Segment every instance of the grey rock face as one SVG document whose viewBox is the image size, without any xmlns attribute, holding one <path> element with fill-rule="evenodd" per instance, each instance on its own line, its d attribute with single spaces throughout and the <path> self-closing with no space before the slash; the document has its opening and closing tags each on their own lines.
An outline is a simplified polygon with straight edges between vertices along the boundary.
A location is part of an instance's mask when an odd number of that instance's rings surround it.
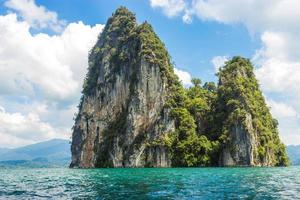
<svg viewBox="0 0 300 200">
<path fill-rule="evenodd" d="M 254 157 L 255 157 L 257 142 L 257 137 L 255 131 L 253 130 L 252 123 L 252 119 L 250 114 L 246 114 L 246 123 L 244 124 L 238 121 L 233 125 L 231 130 L 230 133 L 230 143 L 226 145 L 222 152 L 221 156 L 220 165 L 223 166 L 255 166 Z"/>
<path fill-rule="evenodd" d="M 252 123 L 252 118 L 249 112 L 246 116 L 245 123 L 237 122 L 233 125 L 230 134 L 230 143 L 226 144 L 221 153 L 219 164 L 221 166 L 274 166 L 273 162 L 274 158 L 274 153 L 271 149 L 267 149 L 266 155 L 263 160 L 258 158 L 258 149 L 259 143 L 258 138 L 258 134 L 253 128 Z"/>
<path fill-rule="evenodd" d="M 159 71 L 155 66 L 151 66 L 142 61 L 139 67 L 138 82 L 130 84 L 130 80 L 126 79 L 126 73 L 131 73 L 127 71 L 121 71 L 114 84 L 106 86 L 100 89 L 107 92 L 105 97 L 101 97 L 101 92 L 97 92 L 95 96 L 91 97 L 84 97 L 82 108 L 80 112 L 81 117 L 76 122 L 74 129 L 72 149 L 74 148 L 72 160 L 72 165 L 82 167 L 112 166 L 115 167 L 142 167 L 147 162 L 154 166 L 169 166 L 170 163 L 165 151 L 162 147 L 147 147 L 147 141 L 157 138 L 164 133 L 174 129 L 173 121 L 168 118 L 168 111 L 163 108 L 166 91 L 165 86 L 160 76 Z M 130 94 L 130 87 L 134 88 L 134 94 Z M 116 130 L 111 130 L 117 127 L 119 123 L 120 128 Z M 141 76 L 145 74 L 148 76 Z"/>
<path fill-rule="evenodd" d="M 155 145 L 150 145 L 150 142 L 160 137 L 164 134 L 174 129 L 174 123 L 169 117 L 169 111 L 164 106 L 167 94 L 166 82 L 163 78 L 159 67 L 153 64 L 148 63 L 140 54 L 139 49 L 141 45 L 139 42 L 133 41 L 122 43 L 122 52 L 125 56 L 126 60 L 122 62 L 114 63 L 115 57 L 120 55 L 112 53 L 112 49 L 120 49 L 120 40 L 117 33 L 109 30 L 113 27 L 114 20 L 121 20 L 115 16 L 107 25 L 98 42 L 91 53 L 90 58 L 90 64 L 97 69 L 97 82 L 91 94 L 84 94 L 77 118 L 74 126 L 72 147 L 72 160 L 71 167 L 89 168 L 94 167 L 141 167 L 145 166 L 160 167 L 168 167 L 171 163 L 167 150 L 163 146 Z M 109 42 L 110 48 L 104 49 Z M 111 38 L 108 43 L 106 37 Z"/>
<path fill-rule="evenodd" d="M 223 115 L 223 125 L 222 130 L 227 137 L 224 142 L 220 153 L 219 162 L 219 166 L 274 166 L 277 161 L 276 154 L 274 146 L 280 142 L 278 138 L 278 133 L 273 124 L 268 127 L 263 127 L 262 123 L 258 127 L 258 110 L 253 111 L 254 104 L 259 105 L 263 109 L 265 113 L 260 114 L 260 117 L 264 116 L 264 119 L 270 120 L 270 115 L 269 111 L 266 107 L 264 100 L 260 95 L 256 81 L 253 72 L 244 66 L 237 67 L 233 64 L 230 72 L 224 73 L 220 76 L 219 87 L 225 87 L 227 92 L 222 94 L 221 103 L 224 107 L 222 112 L 226 114 Z M 267 138 L 265 133 L 267 129 L 269 130 L 268 135 L 268 139 L 266 139 L 262 142 L 261 138 Z M 246 87 L 252 87 L 252 90 L 245 93 Z M 246 85 L 246 81 L 249 85 L 250 79 L 252 82 L 252 86 Z M 230 101 L 224 99 L 230 95 Z M 268 141 L 270 145 L 264 145 Z M 252 94 L 252 100 L 249 99 Z M 256 119 L 252 116 L 256 115 Z M 269 114 L 268 118 L 265 116 Z M 253 100 L 255 95 L 255 101 Z"/>
</svg>

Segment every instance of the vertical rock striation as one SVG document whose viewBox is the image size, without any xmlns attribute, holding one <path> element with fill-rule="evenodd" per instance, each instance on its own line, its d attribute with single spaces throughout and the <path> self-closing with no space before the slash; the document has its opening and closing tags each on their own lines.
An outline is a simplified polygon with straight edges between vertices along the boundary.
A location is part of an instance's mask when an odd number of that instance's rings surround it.
<svg viewBox="0 0 300 200">
<path fill-rule="evenodd" d="M 174 124 L 168 114 L 169 110 L 164 107 L 168 93 L 167 86 L 167 80 L 162 71 L 163 70 L 157 62 L 151 62 L 158 59 L 166 65 L 170 62 L 168 57 L 156 54 L 155 49 L 164 47 L 153 31 L 150 25 L 146 23 L 138 26 L 134 15 L 125 8 L 119 8 L 108 21 L 103 32 L 98 41 L 90 53 L 89 60 L 89 70 L 84 86 L 82 99 L 79 108 L 79 112 L 73 128 L 72 157 L 71 167 L 79 167 L 83 168 L 98 167 L 139 167 L 143 166 L 164 167 L 170 166 L 170 160 L 167 150 L 164 146 L 153 146 L 149 145 L 149 141 L 153 141 L 165 133 L 174 130 Z M 154 50 L 146 52 L 149 46 Z M 150 41 L 146 39 L 150 37 L 156 41 Z"/>
</svg>

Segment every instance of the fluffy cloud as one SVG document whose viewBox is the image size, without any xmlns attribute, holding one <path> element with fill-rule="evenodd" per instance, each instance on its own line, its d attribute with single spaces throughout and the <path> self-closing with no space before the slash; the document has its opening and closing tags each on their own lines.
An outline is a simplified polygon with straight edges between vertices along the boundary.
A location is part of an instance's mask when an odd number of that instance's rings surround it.
<svg viewBox="0 0 300 200">
<path fill-rule="evenodd" d="M 45 7 L 41 6 L 37 6 L 34 1 L 35 0 L 9 0 L 5 2 L 5 6 L 19 13 L 19 14 L 26 22 L 30 24 L 31 27 L 38 29 L 44 29 L 46 28 L 51 29 L 56 32 L 60 32 L 65 24 L 64 20 L 59 20 L 57 16 L 57 13 L 50 11 L 48 11 Z"/>
<path fill-rule="evenodd" d="M 99 24 L 94 26 L 85 25 L 81 22 L 76 22 L 67 24 L 63 27 L 55 12 L 49 11 L 44 7 L 35 5 L 33 0 L 11 0 L 6 2 L 6 6 L 17 11 L 16 13 L 11 12 L 6 15 L 0 15 L 0 106 L 2 106 L 0 116 L 0 146 L 18 146 L 57 137 L 62 138 L 69 138 L 72 125 L 72 120 L 73 116 L 76 111 L 76 106 L 79 100 L 83 80 L 85 76 L 88 64 L 88 53 L 96 41 L 99 34 L 104 26 Z M 56 29 L 56 26 L 63 28 L 60 33 L 53 35 L 42 33 L 33 34 L 30 28 L 43 29 Z"/>
<path fill-rule="evenodd" d="M 10 113 L 6 112 L 4 108 L 0 107 L 0 147 L 12 147 L 29 144 L 35 142 L 52 138 L 68 138 L 69 134 L 67 134 L 67 130 L 56 130 L 49 124 L 41 121 L 38 115 L 34 113 L 29 113 L 25 115 L 18 113 Z"/>
<path fill-rule="evenodd" d="M 32 35 L 29 30 L 31 25 L 24 21 L 18 21 L 16 14 L 9 14 L 4 16 L 0 16 L 0 82 L 0 94 L 22 94 L 27 95 L 29 94 L 34 95 L 36 89 L 44 92 L 45 97 L 62 99 L 71 98 L 80 90 L 82 81 L 87 67 L 87 58 L 88 52 L 97 39 L 97 36 L 102 29 L 103 25 L 97 25 L 93 27 L 85 25 L 81 22 L 68 24 L 61 35 L 52 36 L 42 33 Z"/>
<path fill-rule="evenodd" d="M 300 99 L 299 91 L 300 93 L 300 87 L 299 89 L 300 81 L 299 77 L 300 75 L 300 44 L 296 42 L 296 38 L 294 38 L 289 34 L 270 32 L 264 32 L 261 37 L 263 43 L 263 47 L 257 54 L 255 58 L 259 60 L 261 67 L 257 71 L 257 75 L 266 91 L 283 92 L 289 92 L 291 96 L 297 95 Z M 300 29 L 299 32 L 300 35 Z"/>
<path fill-rule="evenodd" d="M 225 62 L 228 61 L 228 57 L 226 56 L 216 56 L 214 57 L 213 57 L 211 61 L 214 67 L 216 73 L 217 72 L 218 72 L 221 67 L 224 66 Z"/>
<path fill-rule="evenodd" d="M 298 118 L 299 116 L 299 115 L 295 109 L 291 106 L 281 102 L 277 102 L 273 100 L 267 100 L 267 105 L 271 107 L 271 111 L 274 116 L 279 119 L 280 118 Z"/>
<path fill-rule="evenodd" d="M 263 62 L 263 64 L 261 68 L 257 69 L 256 74 L 266 92 L 289 93 L 289 95 L 300 98 L 299 92 L 300 92 L 299 86 L 300 84 L 300 62 L 297 62 L 283 61 L 279 59 L 275 58 L 268 58 L 267 60 Z"/>
<path fill-rule="evenodd" d="M 245 0 L 241 1 L 231 0 L 187 0 L 183 2 L 179 0 L 167 1 L 169 0 L 150 0 L 152 7 L 161 7 L 166 15 L 168 10 L 177 10 L 177 12 L 173 12 L 172 16 L 177 15 L 182 15 L 186 18 L 192 18 L 194 15 L 202 20 L 209 20 L 216 21 L 228 24 L 237 23 L 241 23 L 247 26 L 249 30 L 258 31 L 263 31 L 267 29 L 272 31 L 285 29 L 286 30 L 299 30 L 300 24 L 299 26 L 300 13 L 298 12 L 300 4 L 299 0 L 272 0 L 268 1 L 252 0 Z M 174 5 L 178 5 L 179 9 L 174 9 Z"/>
<path fill-rule="evenodd" d="M 185 7 L 186 7 L 185 2 L 184 0 L 150 0 L 151 6 L 155 8 L 161 8 L 164 13 L 169 17 L 173 17 L 177 15 L 183 11 L 184 11 Z M 188 20 L 187 17 L 186 20 Z"/>
<path fill-rule="evenodd" d="M 175 68 L 174 67 L 174 71 L 176 75 L 177 75 L 184 86 L 187 87 L 192 85 L 191 81 L 192 77 L 191 76 L 188 72 Z"/>
<path fill-rule="evenodd" d="M 300 144 L 300 120 L 299 116 L 300 110 L 300 78 L 300 60 L 299 53 L 300 48 L 299 43 L 295 42 L 298 34 L 291 32 L 282 32 L 266 31 L 262 33 L 261 38 L 263 46 L 257 53 L 255 57 L 260 67 L 256 70 L 256 74 L 266 94 L 271 94 L 280 98 L 284 102 L 269 101 L 273 115 L 279 120 L 279 126 L 281 133 L 281 137 L 286 144 Z"/>
<path fill-rule="evenodd" d="M 271 112 L 274 117 L 279 120 L 280 124 L 279 128 L 280 133 L 285 133 L 280 135 L 284 143 L 289 144 L 299 144 L 300 138 L 300 129 L 298 124 L 300 123 L 300 116 L 297 110 L 293 107 L 292 106 L 285 103 L 267 99 L 267 103 L 271 108 Z"/>
<path fill-rule="evenodd" d="M 226 24 L 241 24 L 248 28 L 250 34 L 259 34 L 261 39 L 262 46 L 252 58 L 257 66 L 256 74 L 266 95 L 281 99 L 285 105 L 290 105 L 290 107 L 285 107 L 280 103 L 272 103 L 272 111 L 279 121 L 282 137 L 288 144 L 297 141 L 300 143 L 300 128 L 298 116 L 294 115 L 287 118 L 286 114 L 290 112 L 292 107 L 298 114 L 300 111 L 300 78 L 300 43 L 297 41 L 300 34 L 300 1 L 296 0 L 272 0 L 268 1 L 252 0 L 245 0 L 241 1 L 231 0 L 187 0 L 180 12 L 176 12 L 176 15 L 181 15 L 184 22 L 190 22 L 193 17 L 205 21 L 214 21 Z M 216 57 L 213 61 L 214 66 L 219 66 L 220 57 Z M 168 11 L 168 4 L 164 4 L 163 8 Z"/>
</svg>

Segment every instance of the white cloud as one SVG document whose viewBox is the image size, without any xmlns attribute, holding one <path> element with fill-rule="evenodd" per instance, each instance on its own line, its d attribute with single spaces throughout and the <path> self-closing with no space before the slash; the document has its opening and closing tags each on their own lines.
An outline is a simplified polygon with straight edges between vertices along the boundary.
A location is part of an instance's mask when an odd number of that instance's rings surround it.
<svg viewBox="0 0 300 200">
<path fill-rule="evenodd" d="M 261 82 L 264 89 L 269 92 L 282 92 L 287 93 L 292 96 L 297 97 L 300 101 L 300 87 L 299 89 L 300 81 L 300 44 L 296 42 L 296 38 L 289 33 L 271 32 L 266 31 L 262 34 L 261 39 L 263 43 L 263 47 L 258 52 L 256 55 L 256 58 L 261 66 L 256 71 L 257 76 Z M 300 35 L 300 29 L 299 32 Z"/>
<path fill-rule="evenodd" d="M 185 22 L 187 24 L 191 24 L 192 23 L 192 19 L 190 15 L 187 13 L 185 13 L 182 18 L 183 22 Z"/>
<path fill-rule="evenodd" d="M 50 36 L 42 33 L 33 35 L 29 31 L 30 25 L 26 22 L 17 20 L 16 14 L 9 14 L 4 16 L 0 16 L 0 82 L 0 94 L 33 94 L 36 88 L 44 92 L 44 95 L 50 98 L 64 99 L 71 98 L 80 91 L 83 79 L 87 66 L 87 60 L 88 52 L 95 42 L 99 33 L 102 29 L 103 25 L 97 25 L 93 27 L 85 25 L 81 22 L 73 23 L 69 24 L 64 30 L 61 35 Z"/>
<path fill-rule="evenodd" d="M 169 17 L 174 17 L 180 14 L 183 14 L 182 19 L 184 23 L 190 24 L 192 21 L 192 12 L 186 8 L 188 8 L 187 0 L 150 0 L 151 7 L 161 9 L 164 14 Z"/>
<path fill-rule="evenodd" d="M 299 84 L 300 86 L 300 62 L 297 62 L 283 61 L 279 59 L 271 57 L 272 58 L 268 58 L 262 63 L 262 67 L 258 68 L 256 71 L 257 78 L 259 79 L 261 84 L 262 84 L 263 88 L 266 92 L 289 93 L 290 95 L 300 97 L 299 93 L 300 91 Z"/>
<path fill-rule="evenodd" d="M 173 17 L 184 11 L 186 5 L 184 0 L 150 0 L 151 6 L 155 8 L 161 8 L 164 13 L 169 17 Z"/>
<path fill-rule="evenodd" d="M 300 30 L 300 11 L 299 13 L 300 4 L 300 0 L 272 0 L 268 1 L 254 0 L 245 0 L 241 1 L 233 0 L 187 0 L 183 2 L 179 0 L 170 1 L 166 0 L 150 0 L 151 6 L 154 7 L 161 7 L 165 14 L 169 16 L 165 11 L 173 10 L 174 5 L 181 5 L 177 12 L 173 12 L 172 16 L 181 15 L 184 21 L 190 21 L 193 16 L 205 21 L 208 20 L 228 24 L 233 24 L 237 23 L 245 25 L 250 32 L 259 33 L 266 32 L 264 31 L 279 33 L 277 32 L 289 34 L 290 39 L 296 39 Z M 290 43 L 286 46 L 293 46 L 299 48 L 300 44 L 293 42 L 295 43 Z M 296 52 L 299 58 L 299 51 L 295 52 L 291 52 L 293 56 Z"/>
<path fill-rule="evenodd" d="M 191 79 L 192 79 L 191 75 L 188 72 L 175 68 L 174 69 L 175 74 L 179 77 L 179 79 L 185 87 L 191 86 L 192 84 Z"/>
<path fill-rule="evenodd" d="M 226 56 L 216 56 L 212 58 L 211 62 L 213 65 L 216 73 L 217 72 L 218 72 L 220 68 L 224 66 L 225 62 L 228 61 L 228 57 Z"/>
<path fill-rule="evenodd" d="M 66 132 L 66 130 L 57 130 L 49 124 L 45 122 L 41 121 L 38 115 L 34 113 L 29 113 L 26 115 L 19 113 L 10 113 L 6 112 L 4 108 L 1 107 L 0 112 L 0 146 L 5 147 L 13 147 L 17 146 L 30 144 L 36 142 L 53 138 L 63 138 L 67 139 L 69 135 Z"/>
<path fill-rule="evenodd" d="M 56 12 L 48 11 L 45 7 L 36 5 L 34 1 L 35 0 L 9 0 L 5 2 L 5 6 L 13 10 L 18 12 L 21 17 L 28 23 L 29 23 L 31 27 L 38 29 L 44 29 L 46 28 L 51 29 L 56 32 L 58 32 L 62 31 L 65 24 L 64 20 L 59 20 Z"/>
<path fill-rule="evenodd" d="M 282 102 L 278 102 L 273 100 L 267 100 L 267 105 L 271 107 L 271 111 L 274 117 L 279 119 L 284 118 L 288 118 L 299 117 L 299 115 L 295 109 L 293 107 Z"/>
<path fill-rule="evenodd" d="M 299 144 L 300 138 L 300 133 L 299 135 L 300 130 L 299 125 L 300 121 L 299 114 L 295 108 L 285 103 L 267 99 L 267 103 L 271 108 L 271 112 L 273 116 L 274 117 L 280 122 L 279 127 L 279 132 L 285 134 L 280 134 L 281 139 L 282 139 L 285 144 Z"/>
<path fill-rule="evenodd" d="M 254 0 L 245 0 L 241 1 L 233 0 L 187 0 L 183 2 L 179 0 L 170 1 L 166 0 L 150 0 L 151 6 L 154 7 L 161 7 L 165 14 L 169 16 L 167 12 L 169 10 L 174 10 L 174 5 L 180 5 L 177 12 L 173 12 L 172 16 L 181 15 L 185 15 L 190 17 L 195 16 L 202 20 L 210 20 L 228 24 L 237 23 L 241 23 L 245 25 L 252 31 L 263 31 L 267 29 L 270 30 L 299 30 L 300 25 L 299 23 L 300 15 L 299 11 L 300 3 L 298 0 L 272 0 L 268 1 Z"/>
<path fill-rule="evenodd" d="M 0 146 L 14 147 L 48 139 L 57 137 L 62 138 L 69 138 L 73 123 L 72 119 L 74 115 L 79 99 L 83 81 L 87 71 L 88 61 L 88 53 L 96 41 L 99 34 L 103 30 L 103 25 L 98 24 L 94 26 L 86 25 L 81 22 L 77 22 L 66 24 L 59 34 L 51 35 L 44 33 L 31 34 L 30 28 L 53 28 L 52 25 L 60 22 L 54 12 L 48 11 L 45 7 L 36 6 L 33 1 L 20 1 L 12 0 L 6 2 L 6 5 L 18 11 L 17 13 L 10 12 L 8 15 L 0 15 L 0 106 Z M 36 21 L 37 19 L 41 14 L 41 21 Z M 28 15 L 31 11 L 36 13 Z"/>
</svg>

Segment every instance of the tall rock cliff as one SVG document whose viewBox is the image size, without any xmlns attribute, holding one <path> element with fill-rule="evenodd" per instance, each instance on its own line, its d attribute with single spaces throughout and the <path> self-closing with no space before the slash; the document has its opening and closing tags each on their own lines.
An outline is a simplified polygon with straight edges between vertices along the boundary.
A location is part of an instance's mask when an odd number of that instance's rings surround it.
<svg viewBox="0 0 300 200">
<path fill-rule="evenodd" d="M 72 158 L 71 167 L 89 168 L 98 167 L 162 167 L 221 166 L 269 166 L 284 165 L 288 163 L 284 146 L 278 137 L 277 122 L 272 117 L 257 84 L 251 64 L 247 59 L 235 57 L 224 66 L 219 73 L 219 83 L 217 87 L 212 83 L 201 84 L 201 79 L 193 79 L 193 85 L 189 88 L 184 88 L 174 73 L 170 58 L 163 44 L 148 23 L 137 24 L 135 16 L 125 8 L 121 7 L 109 18 L 104 29 L 90 53 L 88 72 L 84 83 L 81 101 L 73 129 L 72 144 L 71 148 Z"/>
<path fill-rule="evenodd" d="M 249 60 L 239 57 L 234 57 L 232 60 L 228 61 L 224 67 L 220 70 L 219 75 L 218 97 L 216 114 L 221 134 L 220 138 L 223 142 L 220 155 L 219 165 L 224 166 L 277 166 L 286 165 L 288 161 L 284 146 L 279 139 L 277 126 L 278 124 L 277 120 L 273 119 L 262 95 L 257 81 L 253 72 L 253 68 Z"/>
<path fill-rule="evenodd" d="M 170 160 L 166 147 L 158 145 L 149 145 L 150 141 L 154 141 L 165 133 L 174 130 L 174 123 L 169 116 L 169 111 L 165 106 L 168 96 L 169 76 L 174 76 L 168 55 L 162 43 L 158 38 L 149 24 L 145 23 L 137 26 L 135 16 L 125 8 L 119 8 L 108 21 L 98 41 L 90 53 L 88 74 L 84 84 L 83 94 L 79 108 L 79 112 L 73 128 L 72 157 L 71 166 L 84 168 L 95 167 L 137 167 L 146 166 L 165 167 L 170 166 Z"/>
</svg>

